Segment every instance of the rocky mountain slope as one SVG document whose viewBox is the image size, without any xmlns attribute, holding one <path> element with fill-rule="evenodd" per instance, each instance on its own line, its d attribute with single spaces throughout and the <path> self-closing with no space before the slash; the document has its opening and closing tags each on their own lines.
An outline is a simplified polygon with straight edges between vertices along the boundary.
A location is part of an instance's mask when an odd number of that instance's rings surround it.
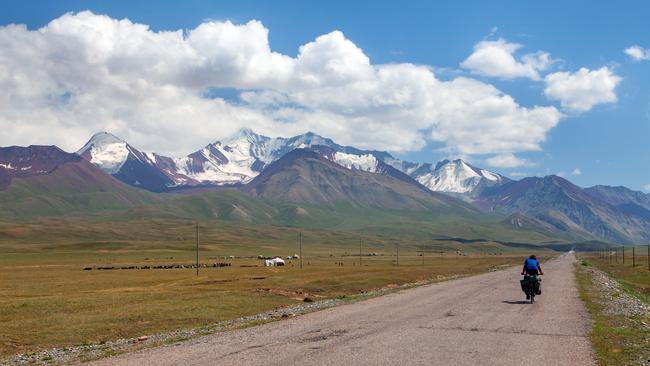
<svg viewBox="0 0 650 366">
<path fill-rule="evenodd" d="M 377 207 L 389 209 L 400 209 L 423 210 L 438 206 L 452 206 L 474 210 L 462 202 L 440 193 L 432 192 L 412 179 L 388 165 L 379 165 L 374 173 L 361 169 L 349 169 L 338 164 L 331 158 L 337 154 L 333 149 L 316 147 L 311 149 L 295 149 L 270 165 L 247 185 L 242 190 L 256 197 L 289 202 L 328 205 L 344 204 L 361 207 Z M 376 174 L 380 169 L 385 174 Z"/>
<path fill-rule="evenodd" d="M 54 146 L 0 147 L 0 179 L 3 183 L 0 187 L 0 216 L 5 217 L 40 216 L 89 213 L 114 210 L 121 210 L 155 202 L 159 199 L 151 193 L 133 188 L 105 173 L 76 154 L 67 153 Z"/>
<path fill-rule="evenodd" d="M 543 178 L 533 177 L 509 182 L 502 185 L 485 189 L 481 194 L 479 200 L 481 205 L 491 211 L 522 214 L 543 224 L 553 231 L 575 237 L 592 238 L 621 243 L 631 243 L 637 241 L 650 242 L 650 221 L 646 209 L 637 204 L 626 201 L 619 195 L 612 193 L 615 189 L 601 187 L 599 188 L 583 189 L 558 176 L 548 176 Z M 530 226 L 531 222 L 519 221 Z M 646 195 L 641 194 L 641 199 Z M 630 194 L 628 189 L 625 193 Z"/>
</svg>

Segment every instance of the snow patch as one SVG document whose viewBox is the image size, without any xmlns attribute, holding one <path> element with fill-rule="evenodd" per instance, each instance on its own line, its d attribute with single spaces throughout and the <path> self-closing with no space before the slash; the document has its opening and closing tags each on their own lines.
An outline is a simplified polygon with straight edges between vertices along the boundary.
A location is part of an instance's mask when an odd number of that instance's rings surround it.
<svg viewBox="0 0 650 366">
<path fill-rule="evenodd" d="M 130 152 L 127 143 L 113 135 L 106 132 L 96 133 L 77 153 L 81 155 L 89 151 L 90 158 L 90 162 L 96 165 L 109 174 L 114 174 L 118 172 L 128 158 Z"/>
<path fill-rule="evenodd" d="M 338 164 L 352 170 L 360 170 L 368 172 L 377 172 L 378 162 L 377 158 L 370 154 L 358 155 L 344 153 L 340 152 L 336 152 L 334 155 L 334 161 Z"/>
<path fill-rule="evenodd" d="M 158 161 L 157 160 L 155 153 L 144 153 L 145 156 L 149 159 L 152 164 L 154 164 Z"/>
<path fill-rule="evenodd" d="M 482 176 L 486 179 L 497 182 L 501 180 L 499 176 L 489 171 L 483 169 L 481 170 L 480 171 Z"/>
<path fill-rule="evenodd" d="M 91 162 L 110 174 L 114 174 L 118 172 L 125 162 L 129 154 L 129 152 L 126 143 L 113 143 L 97 146 L 93 146 L 90 151 Z"/>
</svg>

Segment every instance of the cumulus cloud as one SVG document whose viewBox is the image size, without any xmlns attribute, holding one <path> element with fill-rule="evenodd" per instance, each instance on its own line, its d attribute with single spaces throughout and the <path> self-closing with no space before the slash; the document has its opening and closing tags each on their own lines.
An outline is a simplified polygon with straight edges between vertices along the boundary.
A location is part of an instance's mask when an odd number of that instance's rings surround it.
<svg viewBox="0 0 650 366">
<path fill-rule="evenodd" d="M 582 173 L 581 169 L 577 168 L 572 171 L 572 175 L 577 176 L 581 175 Z"/>
<path fill-rule="evenodd" d="M 513 43 L 507 41 L 503 39 L 499 39 L 495 41 L 481 41 L 475 45 L 473 53 L 465 60 L 461 64 L 462 67 L 480 75 L 505 79 L 512 79 L 521 77 L 528 78 L 535 80 L 540 80 L 539 72 L 548 68 L 552 62 L 551 58 L 549 53 L 540 51 L 539 52 L 526 54 L 518 59 L 513 54 L 523 46 L 521 44 Z"/>
<path fill-rule="evenodd" d="M 645 49 L 638 45 L 634 45 L 625 49 L 624 52 L 635 61 L 641 61 L 650 60 L 650 49 Z"/>
<path fill-rule="evenodd" d="M 295 58 L 273 51 L 268 40 L 268 29 L 255 20 L 243 24 L 209 21 L 187 31 L 153 31 L 146 25 L 86 12 L 63 15 L 36 31 L 17 24 L 0 27 L 0 124 L 0 144 L 56 144 L 70 151 L 78 149 L 92 133 L 105 129 L 124 138 L 139 148 L 174 155 L 184 154 L 244 127 L 273 136 L 301 133 L 309 130 L 363 148 L 409 151 L 421 149 L 428 141 L 441 142 L 449 152 L 461 155 L 498 155 L 502 160 L 515 152 L 540 150 L 547 134 L 562 118 L 562 113 L 552 106 L 523 106 L 490 84 L 464 77 L 444 81 L 437 78 L 430 66 L 407 64 L 373 64 L 365 52 L 338 30 L 322 35 L 300 47 Z M 234 89 L 239 96 L 237 101 L 205 96 L 214 88 Z M 544 56 L 532 55 L 515 61 L 537 71 L 547 62 Z"/>
<path fill-rule="evenodd" d="M 589 110 L 598 104 L 617 102 L 617 97 L 615 90 L 622 79 L 607 67 L 602 67 L 594 71 L 586 68 L 582 68 L 575 72 L 559 72 L 548 74 L 545 78 L 546 86 L 544 90 L 545 95 L 550 99 L 560 101 L 562 107 L 570 111 L 577 112 L 584 112 Z"/>
<path fill-rule="evenodd" d="M 499 168 L 508 168 L 523 167 L 534 166 L 533 163 L 525 159 L 520 158 L 510 153 L 503 154 L 497 155 L 487 159 L 486 161 L 488 165 Z"/>
<path fill-rule="evenodd" d="M 644 190 L 650 192 L 650 183 L 645 185 L 643 187 Z"/>
</svg>

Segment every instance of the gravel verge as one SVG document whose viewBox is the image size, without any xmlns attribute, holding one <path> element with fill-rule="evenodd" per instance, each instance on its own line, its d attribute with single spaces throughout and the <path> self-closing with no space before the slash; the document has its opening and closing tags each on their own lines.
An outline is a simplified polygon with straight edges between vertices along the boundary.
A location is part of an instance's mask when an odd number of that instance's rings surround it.
<svg viewBox="0 0 650 366">
<path fill-rule="evenodd" d="M 603 311 L 605 315 L 620 315 L 628 317 L 632 317 L 636 316 L 650 318 L 650 305 L 631 295 L 621 288 L 620 284 L 615 280 L 600 270 L 592 267 L 585 268 L 591 275 L 594 283 L 601 291 L 600 301 L 603 306 Z M 643 322 L 644 327 L 650 327 L 650 324 Z"/>
<path fill-rule="evenodd" d="M 592 287 L 597 292 L 590 296 L 592 300 L 600 305 L 599 315 L 605 317 L 606 326 L 612 327 L 612 331 L 629 331 L 642 333 L 650 331 L 650 305 L 635 297 L 624 290 L 619 282 L 597 268 L 589 266 L 581 268 L 591 277 Z M 631 365 L 650 366 L 650 339 L 644 339 L 641 335 L 641 340 L 634 338 L 629 338 L 621 344 L 628 348 L 629 355 L 635 355 L 628 361 L 624 361 L 625 365 Z M 601 361 L 607 363 L 611 361 Z"/>
</svg>

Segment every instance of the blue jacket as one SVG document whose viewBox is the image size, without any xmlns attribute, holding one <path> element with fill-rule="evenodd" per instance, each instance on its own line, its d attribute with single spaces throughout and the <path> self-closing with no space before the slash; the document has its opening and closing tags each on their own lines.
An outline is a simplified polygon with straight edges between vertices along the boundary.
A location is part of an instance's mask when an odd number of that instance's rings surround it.
<svg viewBox="0 0 650 366">
<path fill-rule="evenodd" d="M 525 262 L 525 268 L 529 270 L 539 270 L 539 262 L 537 259 L 528 258 Z"/>
</svg>

